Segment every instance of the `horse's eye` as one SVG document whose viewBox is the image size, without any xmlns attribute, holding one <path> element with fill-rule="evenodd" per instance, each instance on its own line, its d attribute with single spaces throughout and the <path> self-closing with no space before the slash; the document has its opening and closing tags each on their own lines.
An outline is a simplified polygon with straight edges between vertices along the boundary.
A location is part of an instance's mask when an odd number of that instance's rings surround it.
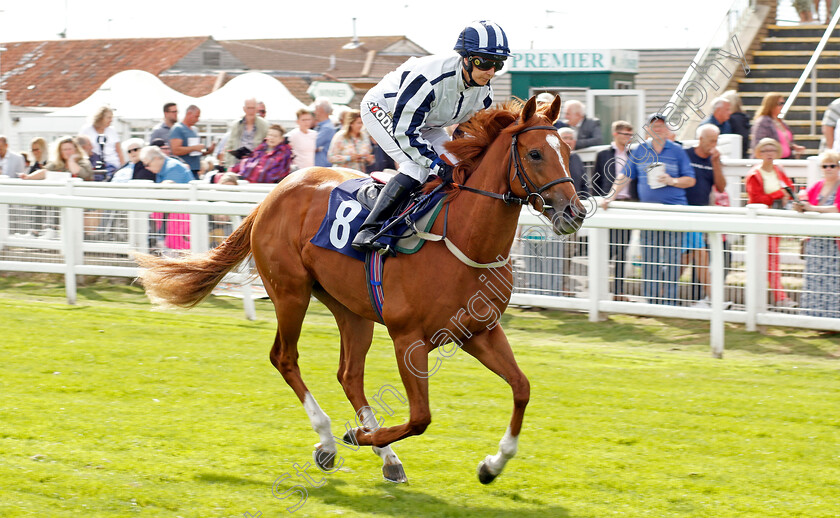
<svg viewBox="0 0 840 518">
<path fill-rule="evenodd" d="M 539 151 L 537 150 L 531 150 L 529 153 L 529 157 L 533 160 L 539 160 L 541 159 L 541 155 Z"/>
</svg>

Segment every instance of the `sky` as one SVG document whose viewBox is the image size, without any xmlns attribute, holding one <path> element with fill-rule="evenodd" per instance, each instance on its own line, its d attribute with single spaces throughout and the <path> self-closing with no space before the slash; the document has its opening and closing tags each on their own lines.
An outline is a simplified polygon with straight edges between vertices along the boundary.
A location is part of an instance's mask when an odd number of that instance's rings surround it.
<svg viewBox="0 0 840 518">
<path fill-rule="evenodd" d="M 494 20 L 506 31 L 512 49 L 563 49 L 698 48 L 710 40 L 733 0 L 517 0 L 508 2 L 463 0 L 319 0 L 311 1 L 287 0 L 238 2 L 220 1 L 181 2 L 153 0 L 130 2 L 123 0 L 0 0 L 0 42 L 59 39 L 58 34 L 65 31 L 68 39 L 103 39 L 147 37 L 210 36 L 220 39 L 286 38 L 346 36 L 349 40 L 353 33 L 353 18 L 356 18 L 356 32 L 359 36 L 404 35 L 431 53 L 449 53 L 462 28 L 474 19 Z"/>
</svg>

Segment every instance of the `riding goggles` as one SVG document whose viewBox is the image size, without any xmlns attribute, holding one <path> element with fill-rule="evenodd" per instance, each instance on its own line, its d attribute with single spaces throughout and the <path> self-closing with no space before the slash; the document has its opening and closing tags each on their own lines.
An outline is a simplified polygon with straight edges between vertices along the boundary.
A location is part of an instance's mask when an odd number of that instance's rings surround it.
<svg viewBox="0 0 840 518">
<path fill-rule="evenodd" d="M 501 71 L 504 65 L 504 60 L 496 59 L 486 58 L 479 56 L 471 56 L 469 59 L 474 67 L 482 71 L 487 71 L 494 67 L 496 71 Z"/>
</svg>

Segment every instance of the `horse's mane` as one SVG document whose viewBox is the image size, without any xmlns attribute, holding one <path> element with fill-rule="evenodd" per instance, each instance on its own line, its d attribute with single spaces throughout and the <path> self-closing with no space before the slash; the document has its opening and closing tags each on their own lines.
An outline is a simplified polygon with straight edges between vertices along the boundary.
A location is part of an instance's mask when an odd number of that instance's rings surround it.
<svg viewBox="0 0 840 518">
<path fill-rule="evenodd" d="M 468 121 L 459 125 L 452 141 L 445 144 L 445 148 L 459 160 L 453 172 L 453 181 L 458 184 L 463 184 L 475 170 L 489 147 L 504 131 L 512 127 L 517 122 L 525 103 L 517 98 L 490 109 L 479 111 Z M 438 185 L 442 181 L 437 179 L 425 185 L 424 192 L 428 192 Z M 526 127 L 537 123 L 533 118 L 524 124 L 517 126 Z"/>
</svg>

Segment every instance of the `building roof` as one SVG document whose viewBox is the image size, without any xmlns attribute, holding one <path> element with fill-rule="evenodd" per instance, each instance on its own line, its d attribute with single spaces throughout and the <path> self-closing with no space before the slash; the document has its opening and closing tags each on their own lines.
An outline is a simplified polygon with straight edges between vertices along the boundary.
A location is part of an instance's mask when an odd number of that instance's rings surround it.
<svg viewBox="0 0 840 518">
<path fill-rule="evenodd" d="M 220 88 L 233 77 L 249 70 L 266 72 L 282 82 L 296 98 L 305 104 L 311 104 L 311 97 L 305 92 L 313 80 L 344 81 L 353 85 L 358 97 L 411 56 L 424 56 L 430 53 L 404 36 L 360 37 L 355 48 L 342 48 L 352 41 L 347 37 L 217 41 L 207 35 L 202 37 L 75 40 L 6 43 L 0 70 L 0 88 L 7 90 L 10 104 L 20 107 L 70 107 L 91 96 L 109 78 L 122 71 L 141 70 L 157 76 L 173 89 L 192 97 L 202 97 Z M 212 63 L 203 59 L 205 54 L 216 54 L 216 61 Z"/>
<path fill-rule="evenodd" d="M 252 70 L 298 72 L 308 74 L 328 74 L 340 80 L 350 81 L 360 78 L 380 78 L 410 57 L 428 55 L 428 52 L 404 36 L 358 37 L 359 45 L 355 48 L 342 48 L 352 41 L 347 37 L 246 40 L 224 40 L 218 41 L 222 46 Z"/>
<path fill-rule="evenodd" d="M 307 92 L 307 91 L 311 84 L 311 82 L 300 77 L 277 77 L 278 80 L 285 85 L 290 92 L 303 103 L 307 105 L 311 104 L 313 100 L 311 96 Z M 325 80 L 321 76 L 313 78 L 315 80 Z"/>
<path fill-rule="evenodd" d="M 206 95 L 223 86 L 235 76 L 222 73 L 220 74 L 162 74 L 158 76 L 160 80 L 173 89 L 178 91 L 186 95 L 197 98 Z"/>
<path fill-rule="evenodd" d="M 89 96 L 110 77 L 121 71 L 133 69 L 143 70 L 158 76 L 209 39 L 205 37 L 98 40 L 67 40 L 3 43 L 7 50 L 2 55 L 2 68 L 0 72 L 0 87 L 7 90 L 10 103 L 17 106 L 34 106 L 65 107 L 75 105 Z"/>
</svg>

